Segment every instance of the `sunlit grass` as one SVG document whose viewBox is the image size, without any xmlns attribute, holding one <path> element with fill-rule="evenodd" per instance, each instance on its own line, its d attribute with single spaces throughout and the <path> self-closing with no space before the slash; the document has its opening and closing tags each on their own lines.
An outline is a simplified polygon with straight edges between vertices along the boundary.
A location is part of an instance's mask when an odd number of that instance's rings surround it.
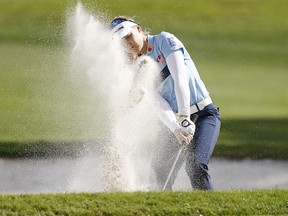
<svg viewBox="0 0 288 216">
<path fill-rule="evenodd" d="M 127 15 L 133 17 L 154 34 L 164 31 L 172 32 L 183 41 L 192 56 L 213 99 L 220 108 L 222 119 L 222 130 L 214 155 L 218 157 L 239 158 L 264 158 L 287 159 L 288 98 L 287 94 L 288 40 L 288 17 L 286 0 L 247 0 L 233 1 L 227 0 L 189 1 L 147 0 L 143 1 L 125 0 L 110 1 L 104 0 L 82 0 L 83 5 L 94 14 L 100 16 L 106 21 L 118 15 Z M 100 134 L 95 134 L 101 120 L 101 111 L 95 113 L 96 102 L 85 96 L 85 91 L 71 79 L 67 59 L 69 54 L 66 50 L 65 32 L 66 26 L 66 16 L 70 9 L 74 8 L 78 1 L 56 0 L 10 0 L 0 2 L 0 105 L 0 151 L 1 157 L 75 156 L 81 145 L 87 141 L 97 142 Z M 200 191 L 164 193 L 125 193 L 34 195 L 0 195 L 0 214 L 7 215 L 152 215 L 283 215 L 288 214 L 287 201 L 287 190 L 262 190 L 256 191 L 205 192 Z"/>
<path fill-rule="evenodd" d="M 91 194 L 67 194 L 47 195 L 43 194 L 39 195 L 2 195 L 0 198 L 0 210 L 2 214 L 7 215 L 16 213 L 22 215 L 166 215 L 259 215 L 286 215 L 288 211 L 287 203 L 288 199 L 286 190 L 259 190 L 257 191 L 241 191 L 219 192 L 206 192 L 202 191 L 184 192 L 145 193 L 141 192 L 131 193 L 113 193 Z"/>
<path fill-rule="evenodd" d="M 263 125 L 269 135 L 269 125 L 273 125 L 273 133 L 277 133 L 277 121 L 281 122 L 281 127 L 286 127 L 288 114 L 287 108 L 288 104 L 287 85 L 288 50 L 284 48 L 288 47 L 288 15 L 285 10 L 287 3 L 283 0 L 275 2 L 255 0 L 249 1 L 182 1 L 177 2 L 162 0 L 155 2 L 151 0 L 141 1 L 123 0 L 112 3 L 104 0 L 94 1 L 83 0 L 82 4 L 95 15 L 110 19 L 116 15 L 123 14 L 134 17 L 145 27 L 149 27 L 152 34 L 156 34 L 163 30 L 171 32 L 181 39 L 190 53 L 214 101 L 220 108 L 223 124 L 223 129 L 218 143 L 219 149 L 231 145 L 243 146 L 243 140 L 248 137 L 252 143 L 258 143 L 259 136 L 253 134 L 246 136 L 243 129 L 244 119 L 249 124 L 255 119 L 254 127 L 261 128 Z M 76 6 L 76 1 L 58 1 L 12 0 L 0 2 L 0 67 L 1 75 L 0 118 L 0 133 L 2 142 L 37 142 L 41 140 L 63 140 L 67 141 L 97 139 L 99 134 L 94 134 L 101 121 L 101 111 L 91 116 L 91 109 L 97 108 L 97 102 L 91 101 L 89 97 L 85 97 L 85 90 L 71 81 L 68 62 L 69 54 L 66 50 L 67 42 L 65 36 L 67 13 Z M 270 136 L 275 138 L 274 146 L 286 144 L 286 132 L 279 136 Z M 233 139 L 229 136 L 233 133 Z"/>
</svg>

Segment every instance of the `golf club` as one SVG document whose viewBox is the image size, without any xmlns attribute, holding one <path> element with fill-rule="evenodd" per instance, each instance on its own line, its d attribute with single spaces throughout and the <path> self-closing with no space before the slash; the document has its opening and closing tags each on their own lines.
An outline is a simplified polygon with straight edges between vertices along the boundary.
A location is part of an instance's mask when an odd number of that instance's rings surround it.
<svg viewBox="0 0 288 216">
<path fill-rule="evenodd" d="M 178 151 L 176 157 L 169 173 L 165 183 L 162 189 L 162 191 L 165 191 L 166 188 L 168 183 L 169 182 L 171 177 L 176 165 L 183 150 L 185 148 L 183 144 L 180 149 Z M 199 115 L 195 114 L 191 116 L 191 120 L 195 123 L 197 121 L 198 117 L 198 116 Z"/>
</svg>

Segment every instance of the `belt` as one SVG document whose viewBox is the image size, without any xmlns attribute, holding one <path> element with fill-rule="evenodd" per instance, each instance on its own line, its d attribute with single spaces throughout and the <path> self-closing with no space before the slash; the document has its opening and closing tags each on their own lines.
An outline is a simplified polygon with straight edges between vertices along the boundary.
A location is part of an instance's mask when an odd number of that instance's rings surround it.
<svg viewBox="0 0 288 216">
<path fill-rule="evenodd" d="M 203 100 L 198 103 L 195 104 L 190 107 L 190 114 L 193 114 L 204 109 L 206 106 L 213 103 L 211 98 L 210 97 Z"/>
</svg>

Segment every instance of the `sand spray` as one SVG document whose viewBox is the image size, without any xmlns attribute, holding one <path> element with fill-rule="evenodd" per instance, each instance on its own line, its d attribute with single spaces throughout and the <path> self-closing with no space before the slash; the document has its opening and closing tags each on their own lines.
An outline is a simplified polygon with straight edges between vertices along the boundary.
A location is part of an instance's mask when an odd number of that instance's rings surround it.
<svg viewBox="0 0 288 216">
<path fill-rule="evenodd" d="M 127 60 L 119 39 L 111 37 L 107 23 L 104 19 L 90 13 L 79 3 L 74 11 L 69 17 L 67 24 L 68 28 L 68 38 L 70 42 L 70 56 L 71 76 L 81 84 L 81 88 L 85 90 L 86 96 L 96 102 L 90 114 L 94 112 L 98 113 L 99 118 L 94 118 L 97 125 L 95 128 L 95 134 L 99 135 L 102 141 L 96 144 L 101 146 L 103 150 L 102 155 L 102 170 L 101 179 L 103 191 L 127 191 L 146 190 L 149 183 L 139 179 L 139 175 L 144 172 L 149 174 L 150 159 L 158 128 L 155 113 L 153 107 L 153 100 L 151 94 L 153 87 L 152 81 L 154 77 L 157 67 L 148 57 L 140 58 L 133 64 L 129 64 Z"/>
</svg>

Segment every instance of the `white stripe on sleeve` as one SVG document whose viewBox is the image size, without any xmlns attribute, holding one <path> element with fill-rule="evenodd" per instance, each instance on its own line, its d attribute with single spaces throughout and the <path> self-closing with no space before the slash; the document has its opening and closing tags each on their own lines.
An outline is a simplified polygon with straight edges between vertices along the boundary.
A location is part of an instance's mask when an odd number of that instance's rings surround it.
<svg viewBox="0 0 288 216">
<path fill-rule="evenodd" d="M 181 115 L 185 115 L 190 116 L 190 91 L 188 81 L 186 77 L 186 71 L 183 54 L 181 50 L 179 49 L 172 53 L 167 57 L 166 58 L 167 65 L 174 81 L 174 88 L 177 101 L 178 105 L 178 114 Z"/>
</svg>

